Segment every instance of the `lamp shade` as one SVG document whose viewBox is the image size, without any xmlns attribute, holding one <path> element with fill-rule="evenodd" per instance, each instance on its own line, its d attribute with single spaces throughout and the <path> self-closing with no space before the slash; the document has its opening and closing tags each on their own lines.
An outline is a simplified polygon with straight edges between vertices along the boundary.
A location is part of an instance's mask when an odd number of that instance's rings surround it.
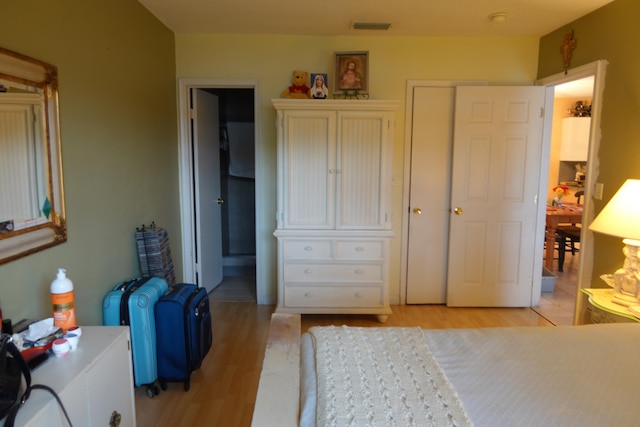
<svg viewBox="0 0 640 427">
<path fill-rule="evenodd" d="M 594 220 L 588 228 L 592 231 L 628 239 L 631 239 L 640 241 L 640 180 L 628 179 L 618 190 L 612 198 Z"/>
</svg>

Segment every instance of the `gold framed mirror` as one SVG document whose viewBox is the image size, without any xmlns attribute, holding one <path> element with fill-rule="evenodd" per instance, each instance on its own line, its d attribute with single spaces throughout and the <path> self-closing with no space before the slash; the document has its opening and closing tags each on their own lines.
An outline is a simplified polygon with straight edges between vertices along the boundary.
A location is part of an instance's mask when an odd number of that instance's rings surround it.
<svg viewBox="0 0 640 427">
<path fill-rule="evenodd" d="M 52 65 L 0 47 L 0 265 L 38 251 L 63 243 L 67 240 L 67 233 L 64 198 L 59 124 L 57 68 Z"/>
</svg>

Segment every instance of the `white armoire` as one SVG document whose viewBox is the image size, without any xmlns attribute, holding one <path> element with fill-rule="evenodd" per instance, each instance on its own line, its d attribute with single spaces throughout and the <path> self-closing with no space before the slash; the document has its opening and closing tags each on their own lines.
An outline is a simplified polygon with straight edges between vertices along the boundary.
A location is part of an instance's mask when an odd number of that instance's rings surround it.
<svg viewBox="0 0 640 427">
<path fill-rule="evenodd" d="M 345 313 L 376 314 L 381 322 L 392 312 L 389 305 L 389 243 L 394 234 L 391 229 L 391 167 L 394 112 L 398 105 L 397 101 L 365 100 L 308 100 L 276 99 L 272 101 L 277 111 L 278 148 L 277 227 L 274 233 L 278 240 L 278 312 L 305 313 Z"/>
</svg>

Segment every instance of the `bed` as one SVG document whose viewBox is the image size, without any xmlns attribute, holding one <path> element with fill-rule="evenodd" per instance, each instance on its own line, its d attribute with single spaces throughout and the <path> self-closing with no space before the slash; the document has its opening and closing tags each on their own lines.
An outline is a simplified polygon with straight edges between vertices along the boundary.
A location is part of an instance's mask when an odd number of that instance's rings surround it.
<svg viewBox="0 0 640 427">
<path fill-rule="evenodd" d="M 418 328 L 375 327 L 371 328 L 341 327 L 310 328 L 307 334 L 300 335 L 300 316 L 276 313 L 273 317 L 254 410 L 253 427 L 378 425 L 383 426 L 464 425 L 487 426 L 635 426 L 640 424 L 640 414 L 636 414 L 640 392 L 640 324 L 634 323 L 552 327 L 524 327 L 422 330 Z"/>
</svg>

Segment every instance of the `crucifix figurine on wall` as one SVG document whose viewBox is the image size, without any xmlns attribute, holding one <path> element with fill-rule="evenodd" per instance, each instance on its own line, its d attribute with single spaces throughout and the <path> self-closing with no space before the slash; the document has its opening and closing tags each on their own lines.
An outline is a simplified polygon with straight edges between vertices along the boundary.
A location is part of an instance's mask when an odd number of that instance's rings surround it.
<svg viewBox="0 0 640 427">
<path fill-rule="evenodd" d="M 563 58 L 563 66 L 565 70 L 570 66 L 570 62 L 572 55 L 573 50 L 576 48 L 576 41 L 574 37 L 574 33 L 573 30 L 569 30 L 564 36 L 563 42 L 560 48 L 560 52 Z"/>
</svg>

